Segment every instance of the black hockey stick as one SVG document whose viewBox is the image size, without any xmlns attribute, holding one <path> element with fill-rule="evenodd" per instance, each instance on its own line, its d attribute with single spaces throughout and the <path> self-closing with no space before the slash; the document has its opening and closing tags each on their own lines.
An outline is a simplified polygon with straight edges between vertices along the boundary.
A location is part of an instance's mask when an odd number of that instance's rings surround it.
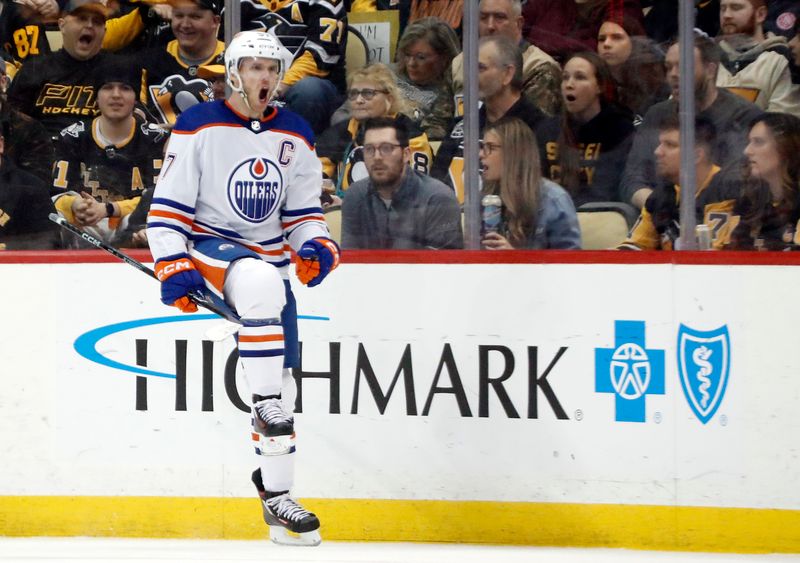
<svg viewBox="0 0 800 563">
<path fill-rule="evenodd" d="M 55 213 L 49 213 L 49 219 L 63 228 L 96 247 L 107 252 L 131 266 L 157 280 L 155 272 L 150 268 L 99 239 L 85 232 L 71 224 L 63 217 Z M 194 290 L 189 293 L 190 299 L 197 304 L 214 313 L 234 323 L 241 324 L 248 326 L 252 324 L 265 324 L 258 320 L 253 321 L 249 320 L 244 321 L 221 299 L 215 295 L 204 290 Z"/>
</svg>

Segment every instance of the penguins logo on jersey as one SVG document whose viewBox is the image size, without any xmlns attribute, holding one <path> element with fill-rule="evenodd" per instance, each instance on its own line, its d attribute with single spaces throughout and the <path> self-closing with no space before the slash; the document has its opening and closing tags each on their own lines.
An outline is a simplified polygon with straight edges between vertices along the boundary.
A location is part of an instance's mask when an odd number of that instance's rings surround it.
<svg viewBox="0 0 800 563">
<path fill-rule="evenodd" d="M 279 205 L 283 189 L 283 180 L 281 172 L 276 164 L 266 158 L 252 157 L 238 164 L 229 177 L 227 187 L 229 203 L 238 216 L 251 223 L 259 223 L 269 218 Z"/>
<path fill-rule="evenodd" d="M 269 11 L 253 19 L 256 23 L 263 26 L 266 31 L 271 33 L 276 36 L 287 49 L 294 55 L 302 48 L 306 41 L 306 31 L 307 25 L 303 22 L 295 24 L 273 11 Z"/>
<path fill-rule="evenodd" d="M 60 133 L 61 137 L 65 137 L 68 135 L 75 138 L 78 138 L 80 134 L 85 130 L 84 121 L 79 121 L 63 129 Z"/>
<path fill-rule="evenodd" d="M 213 90 L 207 81 L 201 78 L 186 80 L 182 75 L 174 75 L 167 78 L 160 84 L 149 87 L 149 93 L 154 106 L 158 109 L 163 122 L 174 123 L 178 115 L 193 105 L 213 99 Z"/>
<path fill-rule="evenodd" d="M 345 173 L 348 181 L 347 186 L 351 185 L 357 181 L 368 177 L 368 173 L 363 158 L 363 147 L 358 146 L 354 148 L 346 158 L 346 164 Z"/>
</svg>

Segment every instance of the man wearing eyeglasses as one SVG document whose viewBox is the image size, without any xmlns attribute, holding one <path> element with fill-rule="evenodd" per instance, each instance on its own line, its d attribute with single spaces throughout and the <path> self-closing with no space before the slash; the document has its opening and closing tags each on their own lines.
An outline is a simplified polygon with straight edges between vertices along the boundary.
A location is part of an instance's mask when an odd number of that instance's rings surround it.
<svg viewBox="0 0 800 563">
<path fill-rule="evenodd" d="M 450 249 L 463 247 L 460 208 L 453 191 L 439 181 L 413 170 L 407 163 L 410 153 L 408 134 L 405 124 L 389 117 L 367 119 L 365 124 L 363 155 L 369 177 L 351 184 L 342 205 L 342 244 L 343 248 L 368 249 Z"/>
</svg>

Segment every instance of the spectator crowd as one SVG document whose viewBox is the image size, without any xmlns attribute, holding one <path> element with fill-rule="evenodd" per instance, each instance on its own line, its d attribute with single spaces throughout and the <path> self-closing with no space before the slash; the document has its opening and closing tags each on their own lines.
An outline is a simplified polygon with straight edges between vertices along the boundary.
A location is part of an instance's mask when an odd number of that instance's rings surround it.
<svg viewBox="0 0 800 563">
<path fill-rule="evenodd" d="M 585 248 L 579 219 L 599 208 L 616 210 L 630 219 L 628 232 L 612 247 L 621 250 L 672 250 L 680 245 L 681 152 L 679 86 L 685 79 L 692 83 L 696 108 L 694 162 L 696 222 L 708 229 L 710 249 L 800 250 L 800 0 L 696 0 L 694 37 L 694 76 L 681 77 L 675 0 L 479 0 L 478 62 L 468 69 L 461 51 L 463 2 L 444 0 L 239 0 L 241 29 L 274 34 L 287 49 L 286 71 L 271 103 L 301 115 L 312 127 L 321 164 L 320 205 L 330 218 L 344 249 L 463 249 L 464 157 L 464 85 L 467 74 L 478 80 L 481 195 L 499 199 L 499 219 L 480 232 L 484 250 Z M 116 247 L 147 247 L 145 220 L 176 118 L 189 107 L 225 97 L 223 0 L 0 0 L 0 243 L 2 250 L 76 248 L 81 244 L 47 220 L 52 212 Z M 347 43 L 362 40 L 348 24 L 348 14 L 398 10 L 400 29 L 391 64 L 349 59 Z"/>
</svg>

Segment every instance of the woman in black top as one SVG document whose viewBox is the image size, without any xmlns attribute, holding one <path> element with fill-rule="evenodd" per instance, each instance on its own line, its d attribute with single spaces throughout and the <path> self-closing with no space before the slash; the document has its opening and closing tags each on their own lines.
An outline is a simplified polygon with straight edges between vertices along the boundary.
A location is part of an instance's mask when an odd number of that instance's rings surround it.
<svg viewBox="0 0 800 563">
<path fill-rule="evenodd" d="M 616 104 L 615 84 L 607 64 L 594 52 L 583 52 L 571 56 L 564 65 L 561 86 L 564 108 L 563 115 L 548 119 L 538 130 L 544 175 L 562 185 L 571 195 L 576 207 L 588 202 L 601 201 L 619 201 L 618 189 L 634 130 L 632 114 Z"/>
<path fill-rule="evenodd" d="M 745 149 L 744 184 L 741 195 L 734 208 L 733 231 L 728 249 L 763 250 L 800 250 L 800 137 L 800 118 L 784 113 L 765 113 L 754 121 L 748 135 L 748 144 Z"/>
</svg>

